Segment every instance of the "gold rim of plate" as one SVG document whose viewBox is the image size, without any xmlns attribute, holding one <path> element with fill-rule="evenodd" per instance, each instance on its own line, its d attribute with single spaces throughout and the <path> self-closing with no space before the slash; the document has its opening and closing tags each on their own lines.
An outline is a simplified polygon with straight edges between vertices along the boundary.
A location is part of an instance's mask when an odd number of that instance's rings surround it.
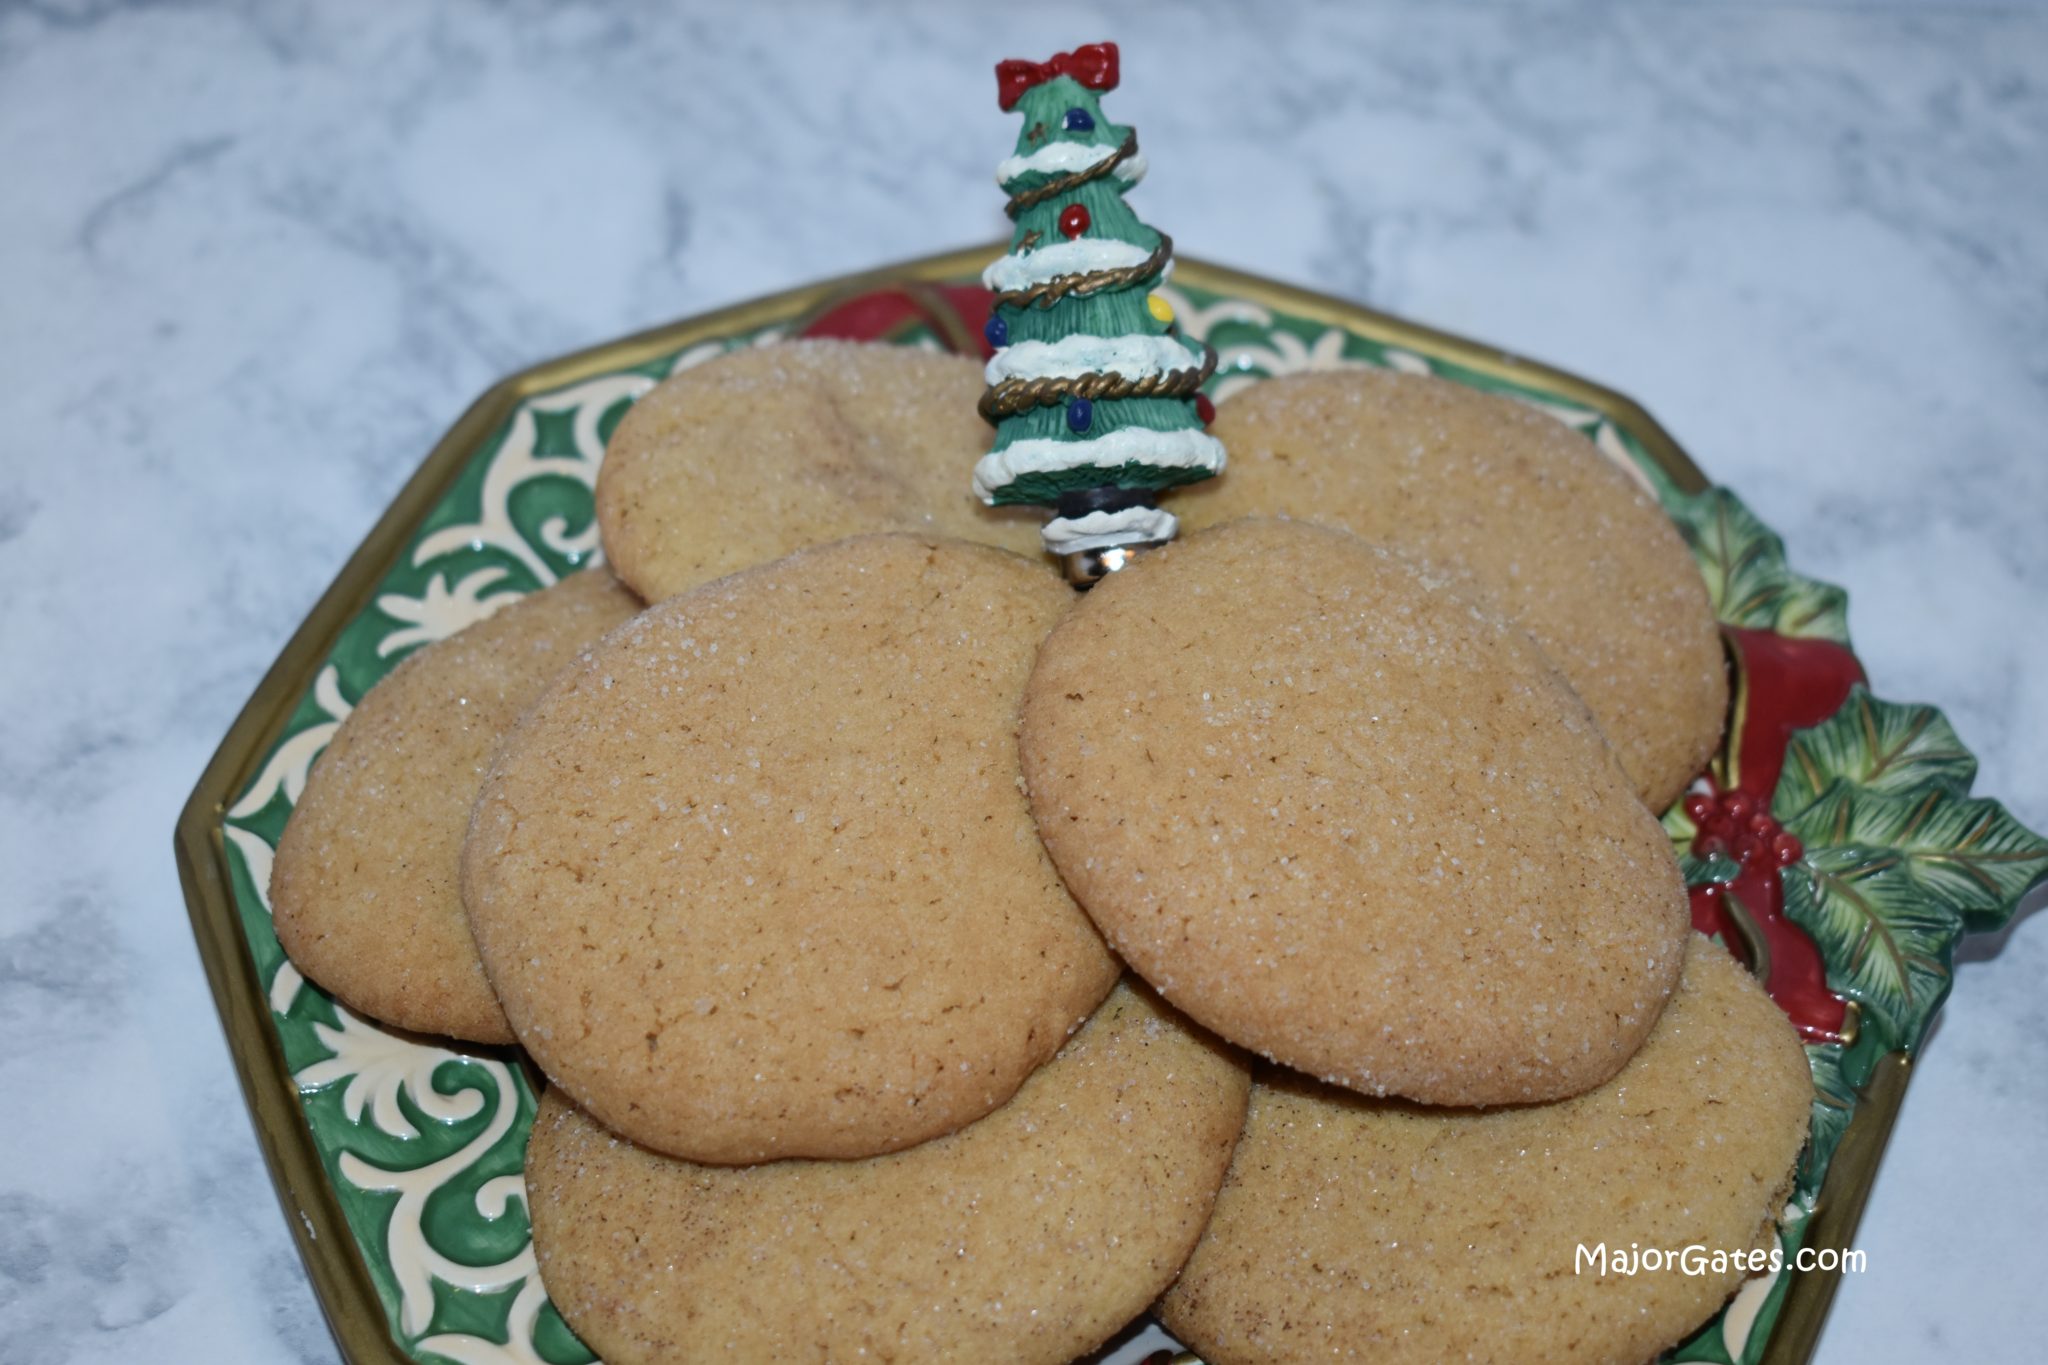
<svg viewBox="0 0 2048 1365">
<path fill-rule="evenodd" d="M 885 287 L 970 278 L 1005 246 L 992 242 L 819 282 L 744 302 L 575 352 L 514 373 L 486 390 L 445 434 L 362 541 L 261 681 L 203 772 L 177 822 L 174 841 L 179 874 L 198 947 L 251 1117 L 286 1219 L 337 1344 L 349 1365 L 410 1365 L 411 1359 L 391 1337 L 366 1265 L 317 1152 L 232 900 L 223 829 L 228 801 L 250 781 L 347 623 L 368 607 L 377 585 L 472 455 L 525 399 L 604 373 L 629 368 L 706 340 L 815 316 L 837 300 Z M 1178 281 L 1446 360 L 1488 377 L 1540 387 L 1598 411 L 1632 436 L 1683 492 L 1702 492 L 1710 482 L 1673 438 L 1633 399 L 1571 373 L 1323 294 L 1182 256 L 1174 264 Z M 1848 1251 L 1910 1080 L 1910 1059 L 1894 1052 L 1881 1059 L 1829 1166 L 1808 1232 L 1808 1247 Z M 1811 1357 L 1839 1282 L 1840 1271 L 1788 1272 L 1793 1277 L 1762 1359 L 1763 1365 L 1802 1365 Z"/>
</svg>

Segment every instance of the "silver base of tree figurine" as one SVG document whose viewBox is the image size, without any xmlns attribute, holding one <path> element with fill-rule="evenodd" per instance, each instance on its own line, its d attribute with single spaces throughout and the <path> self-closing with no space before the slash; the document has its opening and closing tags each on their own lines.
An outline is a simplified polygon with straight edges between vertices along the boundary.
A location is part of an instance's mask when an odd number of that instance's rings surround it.
<svg viewBox="0 0 2048 1365">
<path fill-rule="evenodd" d="M 1072 552 L 1060 557 L 1066 581 L 1077 588 L 1086 589 L 1108 575 L 1127 567 L 1139 553 L 1170 543 L 1166 541 L 1145 541 L 1128 545 L 1098 546 Z"/>
</svg>

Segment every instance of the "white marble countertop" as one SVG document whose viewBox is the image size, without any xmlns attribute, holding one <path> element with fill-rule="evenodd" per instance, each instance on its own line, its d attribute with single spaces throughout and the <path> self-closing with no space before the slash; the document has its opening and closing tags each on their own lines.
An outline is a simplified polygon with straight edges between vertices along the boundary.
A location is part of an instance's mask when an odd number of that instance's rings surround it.
<svg viewBox="0 0 2048 1365">
<path fill-rule="evenodd" d="M 263 1170 L 189 935 L 168 847 L 174 812 L 263 668 L 437 435 L 491 379 L 534 360 L 755 293 L 997 235 L 1004 225 L 988 172 L 1015 134 L 993 101 L 991 62 L 1113 36 L 1126 46 L 1117 116 L 1141 127 L 1154 167 L 1140 206 L 1186 253 L 1302 282 L 1563 365 L 1634 395 L 1787 538 L 1798 567 L 1851 588 L 1856 643 L 1884 695 L 1940 702 L 1983 761 L 1979 788 L 2048 829 L 2048 550 L 2048 9 L 1943 5 L 1351 5 L 1273 15 L 1252 5 L 828 8 L 651 14 L 577 6 L 197 4 L 165 9 L 88 0 L 0 5 L 0 430 L 0 869 L 0 1090 L 10 1101 L 0 1182 L 0 1358 L 47 1363 L 335 1358 Z M 1820 1359 L 2033 1361 L 2048 1330 L 2041 1229 L 2048 1226 L 2048 921 L 1968 949 L 1859 1237 L 1871 1269 L 1842 1287 Z"/>
</svg>

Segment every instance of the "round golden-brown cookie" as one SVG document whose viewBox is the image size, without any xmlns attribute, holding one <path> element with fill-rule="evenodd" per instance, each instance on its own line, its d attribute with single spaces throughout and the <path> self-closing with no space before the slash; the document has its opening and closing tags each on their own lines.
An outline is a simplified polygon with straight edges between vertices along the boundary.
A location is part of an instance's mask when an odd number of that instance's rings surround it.
<svg viewBox="0 0 2048 1365">
<path fill-rule="evenodd" d="M 1092 589 L 1043 644 L 1021 711 L 1020 752 L 1037 827 L 1069 887 L 1129 964 L 1198 1022 L 1272 1059 L 1361 1091 L 1460 1105 L 1559 1098 L 1605 1081 L 1636 1051 L 1676 981 L 1690 912 L 1668 838 L 1634 793 L 1583 706 L 1524 632 L 1502 624 L 1403 558 L 1343 532 L 1300 522 L 1249 519 L 1199 533 L 1145 556 Z"/>
<path fill-rule="evenodd" d="M 639 601 L 602 568 L 571 576 L 409 656 L 365 695 L 316 762 L 278 846 L 270 886 L 275 929 L 287 954 L 303 973 L 358 1012 L 404 1028 L 487 1043 L 509 1043 L 513 1037 L 479 963 L 459 897 L 460 850 L 474 799 L 496 743 L 552 677 L 581 650 L 640 609 Z"/>
<path fill-rule="evenodd" d="M 994 436 L 975 410 L 984 382 L 976 360 L 891 345 L 808 339 L 734 352 L 682 372 L 653 389 L 630 409 L 611 438 L 596 486 L 597 515 L 608 558 L 621 578 L 652 601 L 805 547 L 855 535 L 894 531 L 959 537 L 1038 555 L 1041 512 L 984 507 L 970 490 L 972 467 Z"/>
<path fill-rule="evenodd" d="M 1072 597 L 1048 565 L 970 543 L 891 534 L 841 541 L 714 582 L 650 608 L 565 674 L 507 740 L 479 797 L 464 854 L 464 896 L 483 961 L 517 1035 L 544 1071 L 605 1125 L 654 1149 L 706 1162 L 876 1155 L 947 1133 L 1001 1105 L 1110 991 L 1118 965 L 1049 865 L 1022 799 L 1012 737 L 1016 708 L 1037 645 Z"/>
<path fill-rule="evenodd" d="M 1531 406 L 1438 379 L 1361 369 L 1292 375 L 1257 383 L 1220 405 L 1213 431 L 1229 447 L 1230 468 L 1220 477 L 1177 493 L 1169 505 L 1189 531 L 1245 515 L 1288 515 L 1335 525 L 1470 576 L 1493 605 L 1532 633 L 1592 710 L 1647 805 L 1661 812 L 1702 769 L 1720 737 L 1728 698 L 1724 662 L 1714 615 L 1694 557 L 1654 500 L 1585 438 Z"/>
<path fill-rule="evenodd" d="M 1212 1365 L 1308 1359 L 1636 1362 L 1652 1358 L 1714 1312 L 1745 1277 L 1732 1255 L 1769 1247 L 1807 1129 L 1812 1090 L 1804 1053 L 1789 1022 L 1755 982 L 1718 944 L 1693 936 L 1680 987 L 1639 1054 L 1606 1086 L 1556 1104 L 1486 1111 L 1437 1109 L 1360 1098 L 1298 1077 L 1261 1073 L 1242 1140 L 1206 1235 L 1160 1309 L 1167 1326 Z M 1670 1267 L 1629 1275 L 1576 1257 L 1603 1245 L 1612 1254 L 1643 1248 L 1731 1253 L 1696 1276 Z"/>
<path fill-rule="evenodd" d="M 691 1165 L 617 1140 L 552 1090 L 543 1098 L 526 1156 L 535 1252 L 550 1297 L 572 1327 L 612 1365 L 648 1362 L 840 1360 L 1066 1362 L 1095 1347 L 1147 1307 L 1172 1278 L 1203 1229 L 1244 1116 L 1249 1077 L 1230 1050 L 1186 1024 L 1142 987 L 1122 986 L 1006 1106 L 961 1131 L 901 1153 L 855 1162 L 788 1161 L 737 1169 Z"/>
</svg>

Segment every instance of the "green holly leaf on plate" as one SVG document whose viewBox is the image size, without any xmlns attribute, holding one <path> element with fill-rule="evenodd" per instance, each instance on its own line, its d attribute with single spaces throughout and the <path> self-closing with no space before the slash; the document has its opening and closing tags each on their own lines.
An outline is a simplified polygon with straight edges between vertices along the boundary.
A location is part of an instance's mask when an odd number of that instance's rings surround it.
<svg viewBox="0 0 2048 1365">
<path fill-rule="evenodd" d="M 1724 857 L 1703 858 L 1687 850 L 1679 853 L 1678 860 L 1684 885 L 1690 888 L 1714 884 L 1724 884 L 1734 881 L 1741 875 L 1742 867 L 1735 859 Z"/>
<path fill-rule="evenodd" d="M 1943 784 L 1897 794 L 1838 781 L 1785 826 L 1806 845 L 1806 856 L 1784 873 L 1785 914 L 1812 934 L 1827 960 L 1829 987 L 1863 1003 L 1866 1018 L 1884 1025 L 1894 1045 L 1913 1048 L 1949 990 L 1952 946 L 1965 930 L 1981 931 L 2001 926 L 2030 887 L 2048 873 L 2048 842 L 2019 824 L 1995 800 L 1963 798 Z"/>
<path fill-rule="evenodd" d="M 1892 1045 L 1912 1047 L 1951 985 L 1950 953 L 1962 927 L 1954 910 L 1922 892 L 1895 851 L 1884 847 L 1847 846 L 1809 849 L 1804 860 L 1784 870 L 1784 913 L 1812 935 L 1826 960 L 1829 988 L 1862 1004 L 1866 1028 L 1874 1022 L 1885 1028 Z"/>
<path fill-rule="evenodd" d="M 1685 798 L 1682 794 L 1660 817 L 1660 821 L 1673 846 L 1674 854 L 1683 860 L 1697 835 L 1698 827 L 1686 810 Z"/>
<path fill-rule="evenodd" d="M 2012 818 L 2000 803 L 1989 798 L 1969 799 L 1939 786 L 1901 795 L 1842 785 L 1837 784 L 1785 825 L 1812 850 L 1832 846 L 1878 849 L 1896 861 L 1913 886 L 1957 916 L 1959 926 L 1978 932 L 2000 928 L 2030 887 L 2048 873 L 2048 842 Z"/>
<path fill-rule="evenodd" d="M 1852 1119 L 1859 1098 L 1856 1087 L 1844 1072 L 1845 1048 L 1834 1044 L 1813 1044 L 1805 1048 L 1814 1084 L 1814 1100 L 1812 1105 L 1808 1143 L 1802 1154 L 1797 1186 L 1811 1193 L 1818 1191 L 1828 1161 Z"/>
<path fill-rule="evenodd" d="M 1932 706 L 1895 704 L 1876 699 L 1860 683 L 1831 719 L 1796 734 L 1788 746 L 1783 770 L 1772 800 L 1772 812 L 1781 820 L 1789 820 L 1811 805 L 1838 780 L 1858 788 L 1895 793 L 1917 792 L 1924 788 L 1937 788 L 1959 796 L 1967 794 L 1978 765 L 1941 712 Z"/>
<path fill-rule="evenodd" d="M 1674 498 L 1668 508 L 1698 560 L 1718 620 L 1727 625 L 1771 630 L 1788 637 L 1816 637 L 1847 645 L 1847 598 L 1842 589 L 1797 575 L 1787 566 L 1782 540 L 1759 521 L 1733 494 L 1717 486 L 1699 494 Z"/>
</svg>

